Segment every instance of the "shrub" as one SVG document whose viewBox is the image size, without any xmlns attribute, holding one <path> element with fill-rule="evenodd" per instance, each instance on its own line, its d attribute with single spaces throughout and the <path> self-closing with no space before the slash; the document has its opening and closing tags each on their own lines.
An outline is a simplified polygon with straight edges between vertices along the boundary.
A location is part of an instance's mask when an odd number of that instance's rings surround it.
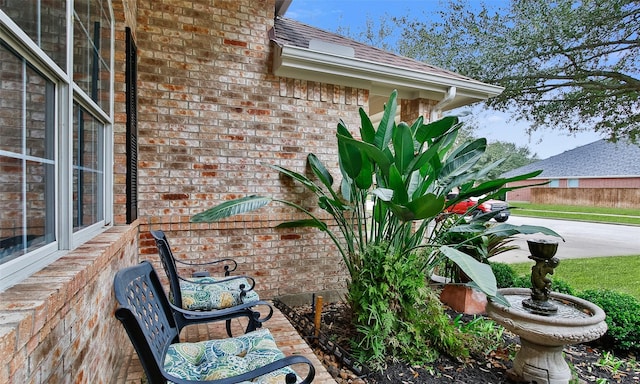
<svg viewBox="0 0 640 384">
<path fill-rule="evenodd" d="M 640 351 L 640 301 L 633 296 L 607 289 L 599 289 L 595 290 L 586 290 L 578 294 L 580 298 L 587 300 L 601 307 L 606 313 L 606 322 L 608 326 L 608 331 L 597 342 L 607 349 L 615 349 L 636 352 Z"/>
<path fill-rule="evenodd" d="M 552 278 L 551 291 L 571 295 L 575 295 L 575 290 L 571 287 L 569 283 L 562 279 L 558 278 Z M 513 287 L 530 288 L 532 287 L 531 281 L 529 275 L 522 275 L 514 278 Z"/>
<path fill-rule="evenodd" d="M 489 353 L 505 346 L 503 339 L 504 327 L 496 323 L 492 320 L 482 316 L 473 316 L 473 318 L 465 322 L 463 314 L 459 314 L 452 320 L 455 327 L 468 336 L 467 344 L 471 355 L 481 356 L 490 354 Z"/>
<path fill-rule="evenodd" d="M 515 272 L 512 267 L 508 264 L 503 263 L 491 262 L 490 265 L 493 272 L 496 278 L 497 286 L 499 288 L 506 288 L 514 286 L 514 282 L 517 277 Z"/>
<path fill-rule="evenodd" d="M 456 357 L 468 355 L 463 334 L 456 329 L 444 311 L 443 306 L 434 290 L 426 285 L 424 275 L 419 267 L 421 259 L 412 254 L 403 255 L 384 245 L 369 245 L 361 256 L 358 265 L 354 270 L 353 280 L 349 283 L 347 298 L 353 310 L 355 326 L 359 334 L 359 338 L 356 342 L 355 355 L 360 361 L 364 361 L 374 368 L 381 368 L 389 355 L 406 361 L 411 364 L 423 364 L 433 362 L 438 356 L 438 350 Z"/>
</svg>

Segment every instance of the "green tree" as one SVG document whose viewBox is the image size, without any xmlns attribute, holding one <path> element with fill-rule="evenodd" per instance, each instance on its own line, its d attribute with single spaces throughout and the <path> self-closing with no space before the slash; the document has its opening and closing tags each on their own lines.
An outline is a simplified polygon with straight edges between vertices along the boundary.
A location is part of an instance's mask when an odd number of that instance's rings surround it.
<svg viewBox="0 0 640 384">
<path fill-rule="evenodd" d="M 538 159 L 536 156 L 532 156 L 529 148 L 525 146 L 518 146 L 514 143 L 499 141 L 496 142 L 488 143 L 484 156 L 478 161 L 477 167 L 482 168 L 502 158 L 507 157 L 506 161 L 505 161 L 487 174 L 486 179 L 498 179 L 502 174 L 530 163 Z"/>
<path fill-rule="evenodd" d="M 610 140 L 629 139 L 637 144 L 640 125 L 640 6 L 637 0 L 511 0 L 509 8 L 471 7 L 466 0 L 448 0 L 439 20 L 433 15 L 416 21 L 414 15 L 392 20 L 404 31 L 398 43 L 399 53 L 490 83 L 504 86 L 505 90 L 500 96 L 490 99 L 487 104 L 495 109 L 514 111 L 516 119 L 526 119 L 532 122 L 531 131 L 543 126 L 571 132 L 592 130 L 607 136 Z"/>
<path fill-rule="evenodd" d="M 479 170 L 501 159 L 506 158 L 506 160 L 499 165 L 488 172 L 486 176 L 482 181 L 486 180 L 497 179 L 503 174 L 509 171 L 523 166 L 539 160 L 537 154 L 531 152 L 529 146 L 519 146 L 514 143 L 503 141 L 497 141 L 495 142 L 487 142 L 486 150 L 475 166 L 474 170 Z M 460 129 L 455 144 L 460 145 L 465 142 L 476 140 L 478 137 L 474 134 L 479 128 L 480 123 L 475 115 L 471 114 L 465 114 L 464 119 L 464 124 Z"/>
</svg>

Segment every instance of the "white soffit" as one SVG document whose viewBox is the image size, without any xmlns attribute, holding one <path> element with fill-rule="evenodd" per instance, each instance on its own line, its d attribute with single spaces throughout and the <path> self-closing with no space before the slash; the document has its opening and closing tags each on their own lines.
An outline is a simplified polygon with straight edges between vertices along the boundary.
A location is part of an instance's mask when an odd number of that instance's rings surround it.
<svg viewBox="0 0 640 384">
<path fill-rule="evenodd" d="M 353 48 L 317 40 L 311 40 L 310 46 L 316 49 L 275 44 L 274 55 L 274 74 L 278 76 L 367 89 L 374 94 L 388 95 L 393 89 L 397 89 L 401 98 L 426 98 L 436 100 L 441 99 L 450 87 L 457 87 L 456 97 L 444 108 L 447 110 L 481 101 L 498 95 L 503 91 L 503 87 L 488 84 L 477 81 L 445 76 L 435 73 L 429 73 L 356 58 L 351 53 Z"/>
</svg>

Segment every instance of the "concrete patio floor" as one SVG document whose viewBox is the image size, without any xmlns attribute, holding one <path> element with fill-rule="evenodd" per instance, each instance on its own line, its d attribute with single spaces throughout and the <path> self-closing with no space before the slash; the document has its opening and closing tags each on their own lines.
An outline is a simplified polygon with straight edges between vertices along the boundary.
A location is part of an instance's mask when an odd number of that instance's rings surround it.
<svg viewBox="0 0 640 384">
<path fill-rule="evenodd" d="M 285 355 L 302 355 L 308 358 L 314 365 L 316 372 L 314 383 L 323 384 L 336 384 L 336 382 L 327 371 L 312 350 L 288 320 L 278 309 L 274 307 L 274 313 L 271 319 L 264 323 L 263 327 L 268 328 L 275 339 L 278 346 Z M 127 356 L 120 369 L 117 377 L 116 384 L 134 384 L 147 383 L 144 372 L 132 345 L 130 344 L 123 347 L 127 349 Z M 224 322 L 213 323 L 196 325 L 184 328 L 181 340 L 186 341 L 198 341 L 212 339 L 227 338 Z M 233 335 L 243 334 L 244 326 L 242 320 L 234 320 L 232 326 Z"/>
</svg>

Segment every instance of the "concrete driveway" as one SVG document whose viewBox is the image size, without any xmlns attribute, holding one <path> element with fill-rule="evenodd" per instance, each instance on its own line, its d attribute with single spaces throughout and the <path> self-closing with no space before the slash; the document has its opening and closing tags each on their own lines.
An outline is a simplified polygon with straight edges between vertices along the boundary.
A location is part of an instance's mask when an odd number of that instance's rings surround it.
<svg viewBox="0 0 640 384">
<path fill-rule="evenodd" d="M 515 225 L 530 225 L 543 226 L 551 229 L 563 236 L 565 243 L 560 238 L 556 256 L 561 259 L 606 256 L 640 255 L 640 227 L 632 226 L 571 221 L 511 216 L 507 223 Z M 527 262 L 530 254 L 527 247 L 526 239 L 556 239 L 555 237 L 538 234 L 536 235 L 518 235 L 514 244 L 519 245 L 521 249 L 509 251 L 489 259 L 495 262 Z"/>
</svg>

